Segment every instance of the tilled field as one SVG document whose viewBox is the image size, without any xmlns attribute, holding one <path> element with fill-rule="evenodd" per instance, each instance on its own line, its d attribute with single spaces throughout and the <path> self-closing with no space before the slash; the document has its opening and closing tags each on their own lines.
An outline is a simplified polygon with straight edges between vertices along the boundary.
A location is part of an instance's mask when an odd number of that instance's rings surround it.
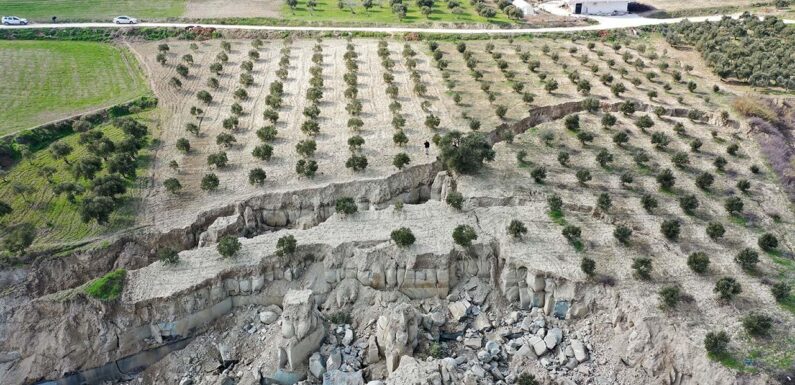
<svg viewBox="0 0 795 385">
<path fill-rule="evenodd" d="M 233 94 L 239 88 L 240 64 L 251 50 L 250 41 L 234 41 L 216 91 L 206 85 L 212 74 L 208 68 L 221 50 L 218 41 L 200 43 L 197 50 L 191 50 L 188 43 L 170 43 L 167 65 L 162 66 L 155 61 L 158 43 L 135 46 L 152 70 L 157 92 L 170 116 L 164 124 L 161 148 L 154 166 L 155 188 L 150 196 L 146 220 L 164 229 L 193 219 L 196 213 L 265 191 L 279 191 L 357 179 L 373 178 L 388 175 L 397 169 L 391 164 L 395 155 L 404 151 L 411 157 L 411 165 L 429 162 L 436 158 L 434 148 L 425 156 L 423 142 L 432 140 L 435 132 L 425 127 L 422 103 L 427 100 L 426 108 L 440 119 L 439 134 L 461 125 L 461 110 L 450 101 L 436 82 L 437 75 L 427 59 L 420 54 L 417 60 L 417 70 L 427 87 L 426 97 L 415 96 L 409 74 L 400 53 L 402 47 L 395 42 L 389 44 L 390 56 L 395 64 L 393 72 L 405 125 L 403 131 L 409 140 L 403 147 L 393 143 L 392 115 L 383 77 L 385 71 L 376 52 L 378 48 L 376 40 L 357 41 L 355 50 L 358 55 L 358 99 L 362 104 L 362 127 L 356 134 L 348 128 L 343 76 L 346 71 L 343 58 L 347 48 L 344 39 L 321 42 L 323 61 L 323 98 L 318 104 L 320 133 L 312 138 L 301 131 L 304 110 L 311 102 L 306 99 L 315 41 L 269 42 L 260 49 L 260 59 L 254 62 L 254 84 L 246 89 L 249 97 L 238 102 L 244 108 L 236 130 L 223 129 L 222 121 L 231 115 L 230 108 L 236 100 Z M 273 155 L 268 162 L 252 157 L 252 149 L 260 143 L 256 131 L 267 124 L 263 115 L 270 84 L 278 80 L 276 73 L 283 47 L 290 48 L 288 76 L 284 83 L 284 96 L 276 127 L 278 134 L 273 143 Z M 306 139 L 315 139 L 318 148 L 312 158 L 318 163 L 317 175 L 311 179 L 297 176 L 295 167 L 300 157 L 294 148 L 298 142 Z M 221 151 L 215 139 L 219 133 L 232 133 L 237 143 L 226 150 L 230 165 L 213 171 L 207 163 L 207 155 Z M 357 134 L 365 140 L 360 153 L 368 159 L 366 170 L 355 172 L 345 167 L 348 151 L 348 138 Z M 195 61 L 179 90 L 169 85 L 169 79 L 177 77 L 176 66 L 183 54 L 192 54 Z M 185 124 L 199 121 L 189 113 L 193 106 L 202 108 L 205 114 L 198 136 L 185 132 Z M 221 183 L 217 191 L 207 193 L 200 190 L 201 179 L 209 172 L 216 172 Z M 267 172 L 267 180 L 262 187 L 248 184 L 249 169 L 260 166 Z M 168 194 L 162 186 L 163 180 L 175 176 L 185 188 L 178 194 Z M 183 155 L 174 147 L 179 138 L 189 139 L 191 151 Z M 214 97 L 208 106 L 196 99 L 196 93 L 207 89 Z M 177 172 L 168 166 L 173 159 L 180 165 Z"/>
</svg>

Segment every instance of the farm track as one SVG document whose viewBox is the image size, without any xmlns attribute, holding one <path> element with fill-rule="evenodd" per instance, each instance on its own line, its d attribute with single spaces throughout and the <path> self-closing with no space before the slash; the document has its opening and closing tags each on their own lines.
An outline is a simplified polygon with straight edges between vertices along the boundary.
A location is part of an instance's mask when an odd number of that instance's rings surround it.
<svg viewBox="0 0 795 385">
<path fill-rule="evenodd" d="M 565 32 L 590 31 L 629 28 L 656 25 L 673 24 L 686 20 L 692 22 L 718 21 L 725 16 L 739 17 L 736 15 L 720 15 L 678 18 L 660 19 L 645 18 L 634 15 L 614 17 L 591 16 L 595 20 L 597 24 L 583 26 L 563 27 L 527 28 L 493 29 L 441 28 L 389 27 L 341 27 L 331 26 L 327 27 L 305 26 L 242 25 L 190 23 L 140 23 L 136 25 L 118 25 L 111 23 L 55 23 L 31 24 L 23 26 L 10 26 L 0 25 L 0 29 L 55 29 L 78 28 L 125 28 L 148 27 L 183 28 L 197 26 L 227 30 L 316 32 L 356 32 L 379 33 L 419 33 L 442 34 L 466 34 L 470 35 L 481 34 L 504 35 Z M 785 19 L 785 24 L 795 24 L 795 20 Z"/>
</svg>

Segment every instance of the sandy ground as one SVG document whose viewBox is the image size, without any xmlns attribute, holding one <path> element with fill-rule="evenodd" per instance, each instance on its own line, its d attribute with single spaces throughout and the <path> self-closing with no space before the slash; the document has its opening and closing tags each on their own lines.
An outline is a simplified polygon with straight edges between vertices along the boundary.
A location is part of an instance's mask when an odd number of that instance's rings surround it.
<svg viewBox="0 0 795 385">
<path fill-rule="evenodd" d="M 323 41 L 324 71 L 324 97 L 321 103 L 320 134 L 315 138 L 318 148 L 314 158 L 319 164 L 318 174 L 314 179 L 298 178 L 294 169 L 299 157 L 294 148 L 299 141 L 307 138 L 300 128 L 305 119 L 302 113 L 308 102 L 305 98 L 309 83 L 313 41 L 297 41 L 292 44 L 289 78 L 285 83 L 285 96 L 277 125 L 279 133 L 274 145 L 274 157 L 266 163 L 251 156 L 252 149 L 260 143 L 255 131 L 266 124 L 262 115 L 266 107 L 264 100 L 276 75 L 282 41 L 270 41 L 261 51 L 261 58 L 254 67 L 255 85 L 248 88 L 249 98 L 241 103 L 246 113 L 240 118 L 240 126 L 234 133 L 238 143 L 227 151 L 230 166 L 220 170 L 211 170 L 206 161 L 207 155 L 221 150 L 215 143 L 216 136 L 225 130 L 221 121 L 231 115 L 230 107 L 235 101 L 232 94 L 239 86 L 240 62 L 245 59 L 250 46 L 248 41 L 234 41 L 230 60 L 219 80 L 222 86 L 217 90 L 210 90 L 205 84 L 211 75 L 208 68 L 220 50 L 218 41 L 201 43 L 198 52 L 192 53 L 196 62 L 191 68 L 190 78 L 183 81 L 182 90 L 176 90 L 166 84 L 175 74 L 175 65 L 181 56 L 190 51 L 187 42 L 171 42 L 170 63 L 164 67 L 154 62 L 157 44 L 143 44 L 134 46 L 154 72 L 155 89 L 170 117 L 164 124 L 164 131 L 154 168 L 155 187 L 148 196 L 143 222 L 165 229 L 188 224 L 197 213 L 265 191 L 279 191 L 351 180 L 383 177 L 396 171 L 391 159 L 398 153 L 407 152 L 415 164 L 432 161 L 436 154 L 424 155 L 423 141 L 430 141 L 434 133 L 424 126 L 425 115 L 420 106 L 423 100 L 412 93 L 413 85 L 400 53 L 402 46 L 394 42 L 389 46 L 396 65 L 394 72 L 406 125 L 404 130 L 410 141 L 404 148 L 393 144 L 392 114 L 387 107 L 391 101 L 386 94 L 383 79 L 384 70 L 377 55 L 377 40 L 357 41 L 359 72 L 359 98 L 362 102 L 364 127 L 359 134 L 366 140 L 362 152 L 370 162 L 366 170 L 356 173 L 344 167 L 349 156 L 347 139 L 354 134 L 347 127 L 346 98 L 342 95 L 346 86 L 343 80 L 345 40 Z M 442 86 L 436 83 L 427 59 L 420 54 L 418 67 L 423 80 L 428 86 L 427 98 L 435 115 L 441 118 L 440 132 L 462 125 L 460 110 L 445 98 Z M 184 131 L 185 123 L 197 121 L 188 113 L 193 105 L 203 108 L 207 115 L 201 126 L 201 135 L 196 137 Z M 210 172 L 216 172 L 222 182 L 217 192 L 205 193 L 199 189 L 201 177 Z M 263 188 L 248 184 L 248 171 L 255 167 L 263 167 L 269 176 Z M 178 178 L 185 188 L 178 196 L 167 193 L 162 186 L 162 181 L 172 176 Z M 192 148 L 191 153 L 182 156 L 175 148 L 175 141 L 182 137 L 189 138 Z M 207 88 L 215 98 L 208 107 L 196 100 L 195 93 Z M 180 169 L 177 174 L 167 166 L 172 159 L 179 163 Z"/>
<path fill-rule="evenodd" d="M 649 101 L 647 91 L 656 90 L 659 96 L 653 101 L 666 106 L 696 108 L 706 111 L 715 110 L 725 94 L 711 93 L 714 76 L 697 70 L 690 74 L 680 69 L 682 60 L 698 60 L 692 52 L 666 52 L 659 41 L 652 41 L 643 55 L 632 47 L 617 52 L 600 42 L 590 51 L 583 42 L 557 42 L 545 39 L 521 40 L 495 40 L 494 53 L 500 53 L 515 77 L 535 99 L 531 104 L 523 102 L 520 93 L 514 91 L 482 41 L 467 42 L 468 50 L 472 51 L 484 76 L 480 84 L 472 77 L 463 57 L 452 43 L 441 43 L 452 83 L 447 85 L 424 43 L 413 43 L 422 80 L 429 88 L 425 98 L 416 96 L 402 54 L 402 44 L 392 41 L 389 47 L 396 66 L 394 72 L 409 141 L 407 147 L 397 147 L 392 140 L 391 114 L 376 40 L 355 40 L 358 55 L 359 99 L 363 104 L 364 129 L 359 133 L 366 141 L 362 151 L 370 163 L 364 172 L 355 173 L 343 166 L 348 156 L 347 139 L 354 134 L 348 128 L 343 76 L 346 71 L 344 64 L 345 40 L 323 40 L 324 72 L 324 97 L 321 103 L 321 134 L 316 138 L 318 149 L 315 158 L 320 166 L 315 179 L 298 178 L 293 169 L 298 158 L 294 145 L 307 136 L 301 132 L 312 53 L 315 41 L 304 40 L 292 42 L 289 76 L 285 84 L 285 98 L 277 127 L 279 134 L 274 146 L 274 157 L 264 163 L 250 156 L 252 149 L 260 143 L 255 131 L 266 124 L 262 115 L 270 84 L 274 81 L 283 41 L 268 41 L 254 67 L 255 85 L 248 88 L 249 98 L 240 102 L 244 109 L 239 128 L 233 132 L 238 143 L 227 151 L 230 166 L 220 170 L 211 169 L 206 162 L 207 155 L 223 150 L 215 142 L 216 135 L 225 131 L 220 123 L 231 114 L 229 109 L 234 100 L 232 93 L 239 87 L 240 66 L 250 48 L 250 41 L 234 41 L 229 63 L 220 77 L 221 88 L 213 90 L 205 85 L 211 75 L 208 68 L 221 50 L 219 41 L 201 42 L 197 51 L 192 53 L 186 42 L 170 42 L 169 64 L 162 66 L 155 62 L 157 43 L 134 44 L 133 48 L 145 62 L 155 89 L 168 116 L 154 166 L 155 185 L 146 198 L 147 211 L 141 218 L 142 224 L 167 229 L 191 223 L 197 213 L 267 191 L 280 191 L 352 180 L 382 177 L 393 173 L 392 158 L 399 152 L 407 152 L 415 165 L 435 158 L 434 145 L 430 157 L 424 154 L 421 144 L 435 134 L 424 126 L 425 115 L 420 106 L 424 99 L 428 101 L 434 114 L 441 118 L 440 133 L 450 129 L 468 130 L 467 117 L 479 120 L 483 131 L 489 131 L 502 122 L 511 122 L 525 117 L 529 108 L 583 99 L 564 71 L 575 70 L 592 84 L 591 95 L 603 99 L 614 99 L 609 87 L 598 80 L 601 74 L 609 71 L 628 88 L 623 97 Z M 184 79 L 182 89 L 176 90 L 168 85 L 180 57 L 191 52 L 195 61 L 188 79 Z M 191 106 L 202 107 L 206 113 L 199 138 L 184 131 L 186 122 L 198 122 L 189 113 Z M 207 193 L 199 189 L 200 179 L 208 172 L 215 172 L 222 182 L 218 191 Z M 261 166 L 269 175 L 263 188 L 248 185 L 248 171 Z M 177 177 L 185 188 L 176 196 L 166 192 L 161 183 L 169 177 Z M 542 63 L 538 71 L 532 73 L 518 56 L 522 52 L 527 52 Z M 175 149 L 176 140 L 183 137 L 190 139 L 192 152 L 184 156 Z M 544 91 L 540 73 L 558 81 L 560 87 L 552 93 Z M 215 100 L 206 107 L 194 97 L 199 90 L 209 90 Z M 630 51 L 633 63 L 639 56 L 646 64 L 644 68 L 637 68 L 621 59 L 624 51 Z M 489 84 L 497 99 L 490 104 L 481 83 Z M 540 51 L 546 44 L 560 57 L 556 62 Z M 670 74 L 676 67 L 683 73 L 683 82 L 672 82 Z M 508 112 L 503 121 L 494 112 L 497 105 L 507 106 Z M 695 93 L 687 92 L 686 81 L 693 79 L 700 85 Z M 655 65 L 664 60 L 672 67 L 663 73 Z M 178 173 L 167 166 L 172 159 L 181 165 Z M 454 91 L 462 95 L 462 102 L 456 106 L 452 97 Z M 648 81 L 645 72 L 657 72 L 658 78 Z M 650 60 L 647 56 L 655 49 L 661 58 Z M 625 68 L 628 74 L 623 77 L 618 74 L 618 68 Z M 632 77 L 640 80 L 638 87 L 629 83 Z M 612 70 L 608 66 L 607 59 L 616 60 Z M 665 82 L 672 86 L 671 92 L 663 89 Z M 591 65 L 596 65 L 597 73 L 592 72 Z"/>
<path fill-rule="evenodd" d="M 225 0 L 188 0 L 183 18 L 213 18 L 236 17 L 279 17 L 281 13 L 282 2 L 274 0 L 236 0 L 232 2 Z"/>
</svg>

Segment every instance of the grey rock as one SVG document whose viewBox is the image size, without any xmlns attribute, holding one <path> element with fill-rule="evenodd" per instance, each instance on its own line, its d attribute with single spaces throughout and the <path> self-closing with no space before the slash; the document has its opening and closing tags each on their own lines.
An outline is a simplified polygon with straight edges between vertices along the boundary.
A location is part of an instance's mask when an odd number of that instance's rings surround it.
<svg viewBox="0 0 795 385">
<path fill-rule="evenodd" d="M 373 334 L 368 340 L 366 358 L 365 362 L 368 364 L 372 364 L 378 362 L 379 358 L 379 351 L 376 338 Z"/>
<path fill-rule="evenodd" d="M 183 377 L 180 382 L 179 385 L 193 385 L 194 382 L 192 378 L 188 377 Z"/>
<path fill-rule="evenodd" d="M 353 331 L 350 329 L 346 329 L 345 332 L 342 342 L 345 346 L 349 346 L 352 342 L 354 337 Z"/>
<path fill-rule="evenodd" d="M 464 339 L 464 345 L 471 348 L 476 349 L 480 349 L 482 345 L 482 338 L 480 337 L 469 337 Z"/>
<path fill-rule="evenodd" d="M 259 313 L 259 319 L 262 323 L 267 325 L 272 324 L 272 323 L 277 321 L 280 316 L 280 315 L 274 312 L 269 310 L 266 310 Z"/>
<path fill-rule="evenodd" d="M 582 362 L 586 360 L 588 356 L 587 355 L 586 349 L 584 345 L 581 341 L 577 340 L 571 340 L 571 347 L 573 351 L 575 359 L 579 362 Z"/>
<path fill-rule="evenodd" d="M 364 381 L 363 376 L 361 371 L 351 372 L 343 372 L 339 370 L 335 370 L 327 372 L 323 375 L 323 385 L 364 385 Z"/>
<path fill-rule="evenodd" d="M 331 371 L 339 369 L 342 364 L 342 356 L 340 350 L 335 349 L 329 356 L 326 362 L 326 370 Z"/>
<path fill-rule="evenodd" d="M 484 378 L 486 373 L 484 369 L 481 366 L 477 365 L 473 365 L 470 369 L 471 373 L 475 375 L 476 377 L 480 378 Z"/>
<path fill-rule="evenodd" d="M 545 342 L 540 338 L 536 336 L 531 336 L 529 339 L 529 343 L 533 348 L 536 355 L 540 357 L 540 356 L 544 355 L 547 351 L 547 347 Z"/>
<path fill-rule="evenodd" d="M 500 344 L 495 341 L 491 340 L 486 343 L 485 348 L 489 353 L 490 355 L 495 356 L 499 354 L 501 350 L 501 348 Z"/>
<path fill-rule="evenodd" d="M 490 361 L 491 361 L 492 357 L 488 352 L 484 350 L 481 350 L 477 352 L 477 357 L 479 361 L 486 363 Z"/>
<path fill-rule="evenodd" d="M 482 312 L 476 316 L 474 320 L 472 325 L 475 330 L 482 331 L 491 328 L 492 324 L 485 312 Z"/>
<path fill-rule="evenodd" d="M 557 328 L 551 328 L 548 332 L 544 339 L 548 349 L 553 350 L 556 345 L 562 341 L 563 335 L 561 329 Z"/>
<path fill-rule="evenodd" d="M 467 315 L 468 311 L 471 306 L 469 302 L 465 300 L 455 302 L 448 304 L 448 309 L 452 315 L 451 319 L 455 321 L 460 321 L 463 317 Z"/>
<path fill-rule="evenodd" d="M 325 369 L 323 365 L 323 361 L 321 355 L 316 351 L 309 359 L 309 370 L 311 374 L 317 378 L 322 378 L 323 374 L 325 373 Z"/>
</svg>

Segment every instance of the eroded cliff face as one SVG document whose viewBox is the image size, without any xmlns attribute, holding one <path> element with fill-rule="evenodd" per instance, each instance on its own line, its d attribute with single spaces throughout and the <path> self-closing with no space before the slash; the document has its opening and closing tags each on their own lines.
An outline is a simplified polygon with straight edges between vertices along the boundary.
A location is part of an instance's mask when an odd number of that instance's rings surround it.
<svg viewBox="0 0 795 385">
<path fill-rule="evenodd" d="M 359 378 L 395 384 L 413 384 L 417 378 L 438 379 L 444 384 L 490 384 L 513 381 L 525 370 L 553 383 L 638 384 L 765 383 L 766 377 L 740 378 L 706 358 L 700 344 L 703 330 L 688 334 L 687 320 L 668 320 L 649 315 L 650 305 L 636 292 L 588 281 L 559 230 L 536 220 L 546 216 L 545 197 L 539 194 L 505 197 L 484 193 L 468 200 L 466 213 L 454 210 L 441 203 L 457 188 L 456 177 L 440 171 L 437 163 L 413 166 L 386 178 L 337 184 L 305 190 L 264 194 L 198 215 L 192 225 L 159 234 L 134 234 L 120 238 L 105 248 L 81 252 L 61 259 L 41 259 L 31 271 L 27 286 L 35 300 L 16 306 L 2 327 L 0 375 L 8 384 L 28 384 L 44 379 L 114 379 L 123 371 L 102 369 L 108 365 L 133 369 L 154 364 L 149 351 L 184 347 L 142 374 L 149 384 L 188 379 L 195 383 L 260 383 L 269 377 L 307 378 L 308 383 L 357 383 Z M 121 301 L 106 303 L 85 297 L 78 287 L 87 279 L 121 266 L 131 271 Z M 506 129 L 521 133 L 532 125 L 582 110 L 581 102 L 547 108 Z M 247 236 L 235 261 L 221 259 L 213 245 L 223 235 Z M 388 240 L 391 229 L 410 224 L 421 241 L 410 249 L 400 248 Z M 455 246 L 449 235 L 457 224 L 470 224 L 481 234 L 472 247 Z M 274 251 L 276 239 L 287 232 L 300 239 L 297 254 L 280 257 Z M 153 260 L 159 246 L 183 250 L 177 267 L 166 267 Z M 354 196 L 360 212 L 349 219 L 333 213 L 336 199 Z M 505 224 L 518 217 L 530 225 L 529 236 L 520 241 L 505 235 Z M 443 337 L 453 357 L 425 360 L 432 343 Z M 244 350 L 246 335 L 262 335 L 259 349 Z M 332 324 L 330 315 L 340 311 L 350 314 L 351 322 Z M 246 332 L 229 337 L 230 318 Z M 407 204 L 401 211 L 392 207 L 394 201 Z M 589 206 L 578 211 L 591 215 Z"/>
</svg>

